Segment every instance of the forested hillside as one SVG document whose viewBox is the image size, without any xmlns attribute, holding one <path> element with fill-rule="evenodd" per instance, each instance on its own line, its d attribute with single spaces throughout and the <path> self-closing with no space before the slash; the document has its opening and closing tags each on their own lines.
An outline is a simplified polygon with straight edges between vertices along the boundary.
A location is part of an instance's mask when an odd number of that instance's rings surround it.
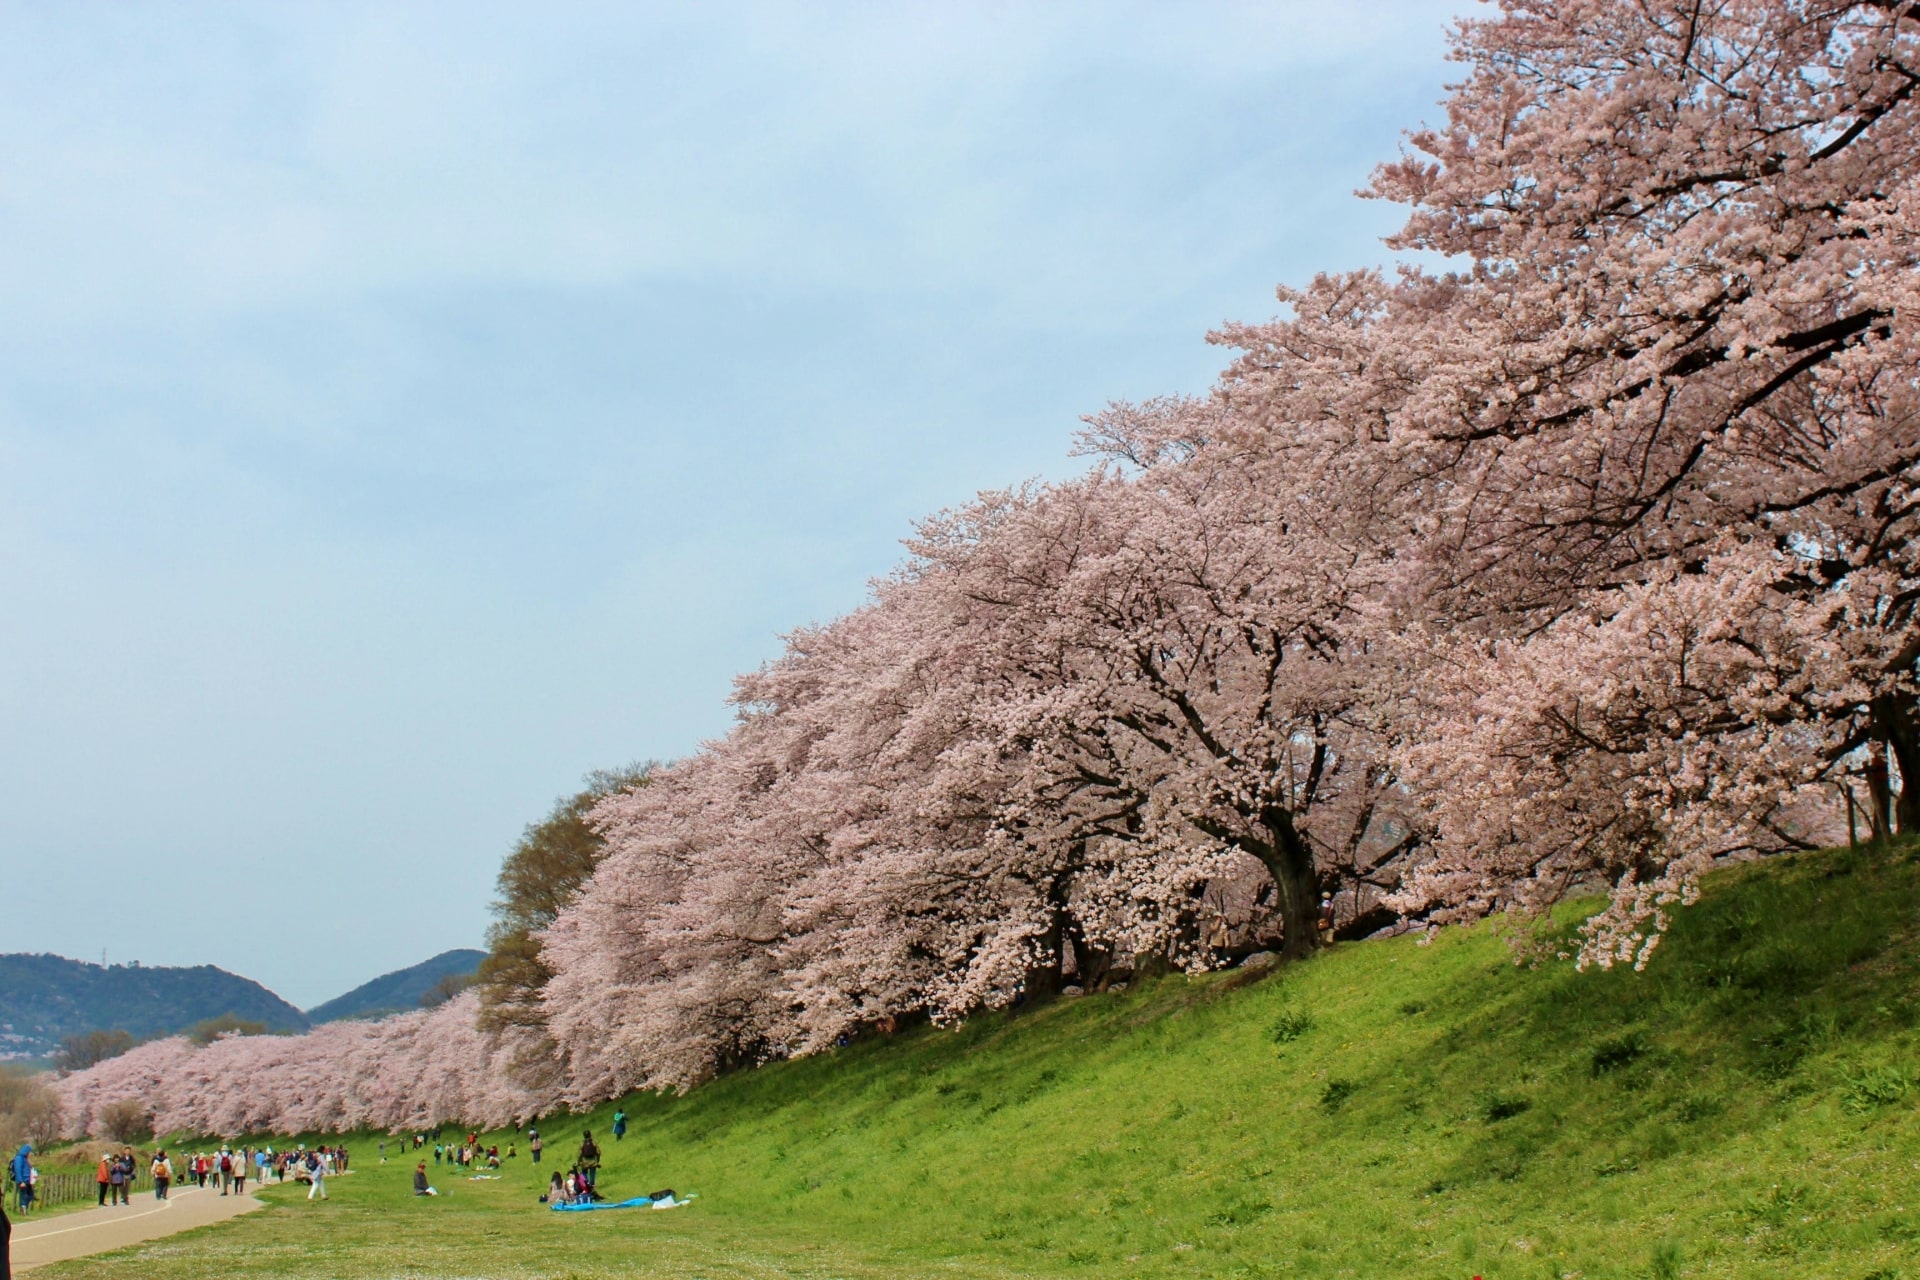
<svg viewBox="0 0 1920 1280">
<path fill-rule="evenodd" d="M 446 980 L 472 976 L 487 953 L 470 949 L 455 949 L 440 954 L 418 964 L 380 976 L 340 996 L 309 1009 L 306 1016 L 314 1025 L 344 1018 L 365 1018 L 420 1008 L 423 998 Z"/>
<path fill-rule="evenodd" d="M 137 1038 L 180 1032 L 208 1019 L 229 1015 L 279 1031 L 302 1031 L 310 1024 L 305 1014 L 258 983 L 210 965 L 185 968 L 93 964 L 52 955 L 0 954 L 0 1057 L 50 1058 L 64 1037 L 96 1030 L 125 1030 Z"/>
</svg>

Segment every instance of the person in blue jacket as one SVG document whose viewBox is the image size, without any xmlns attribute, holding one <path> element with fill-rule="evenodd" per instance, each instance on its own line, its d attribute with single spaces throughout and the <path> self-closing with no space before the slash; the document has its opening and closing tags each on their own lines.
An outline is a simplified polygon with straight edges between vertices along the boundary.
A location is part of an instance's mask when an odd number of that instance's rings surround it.
<svg viewBox="0 0 1920 1280">
<path fill-rule="evenodd" d="M 11 1162 L 10 1174 L 16 1186 L 19 1210 L 24 1213 L 30 1210 L 34 1197 L 31 1155 L 31 1144 L 23 1144 Z"/>
</svg>

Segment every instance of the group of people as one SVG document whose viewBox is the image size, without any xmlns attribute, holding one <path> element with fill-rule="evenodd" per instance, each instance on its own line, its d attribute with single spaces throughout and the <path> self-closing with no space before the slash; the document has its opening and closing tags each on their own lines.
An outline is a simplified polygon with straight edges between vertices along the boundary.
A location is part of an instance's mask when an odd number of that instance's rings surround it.
<svg viewBox="0 0 1920 1280">
<path fill-rule="evenodd" d="M 321 1146 L 310 1150 L 304 1146 L 280 1152 L 267 1148 L 223 1146 L 217 1150 L 183 1155 L 177 1163 L 164 1148 L 156 1150 L 144 1170 L 152 1179 L 154 1199 L 166 1201 L 176 1180 L 203 1189 L 217 1186 L 221 1195 L 244 1195 L 250 1177 L 262 1185 L 272 1177 L 282 1183 L 289 1178 L 310 1183 L 309 1198 L 326 1199 L 325 1178 L 348 1170 L 350 1158 L 345 1147 Z M 142 1166 L 131 1145 L 102 1154 L 95 1167 L 98 1206 L 127 1205 Z M 23 1144 L 6 1165 L 19 1212 L 30 1212 L 38 1199 L 39 1172 L 34 1162 L 32 1144 Z"/>
<path fill-rule="evenodd" d="M 327 1199 L 326 1178 L 348 1171 L 350 1160 L 346 1147 L 324 1145 L 310 1149 L 304 1146 L 277 1152 L 271 1147 L 221 1145 L 220 1149 L 181 1156 L 178 1167 L 164 1148 L 157 1150 L 147 1167 L 157 1200 L 166 1200 L 177 1178 L 202 1189 L 217 1186 L 221 1195 L 244 1195 L 249 1177 L 260 1183 L 292 1179 L 309 1183 L 308 1199 Z M 541 1202 L 569 1204 L 600 1200 L 596 1185 L 602 1156 L 591 1131 L 584 1131 L 577 1160 L 566 1173 L 554 1171 Z M 96 1167 L 99 1205 L 127 1204 L 141 1166 L 132 1146 L 102 1155 Z M 517 1157 L 517 1143 L 509 1142 L 504 1157 L 497 1143 L 483 1147 L 476 1131 L 458 1143 L 433 1141 L 433 1161 L 466 1169 L 482 1164 L 489 1169 L 500 1169 L 503 1160 Z M 33 1163 L 31 1144 L 23 1144 L 7 1166 L 21 1213 L 33 1208 L 39 1174 Z M 435 1197 L 423 1155 L 412 1174 L 414 1195 Z M 526 1130 L 532 1162 L 539 1163 L 545 1145 L 536 1127 Z M 400 1140 L 401 1149 L 424 1150 L 430 1137 L 423 1132 Z M 626 1114 L 616 1114 L 613 1131 L 617 1141 L 625 1135 Z M 380 1144 L 382 1162 L 386 1157 L 386 1142 Z"/>
<path fill-rule="evenodd" d="M 124 1205 L 129 1203 L 130 1193 L 138 1175 L 138 1164 L 132 1147 L 127 1146 L 117 1153 L 110 1152 L 103 1154 L 96 1168 L 96 1179 L 99 1205 L 104 1207 L 109 1204 Z"/>
<path fill-rule="evenodd" d="M 584 1132 L 580 1152 L 573 1167 L 564 1175 L 556 1170 L 551 1177 L 547 1190 L 540 1198 L 542 1203 L 569 1204 L 595 1201 L 601 1199 L 597 1191 L 597 1178 L 601 1160 L 601 1153 L 590 1130 Z"/>
<path fill-rule="evenodd" d="M 481 1148 L 477 1134 L 472 1134 L 464 1144 L 436 1144 L 433 1148 L 433 1160 L 436 1166 L 444 1163 L 462 1168 L 469 1168 L 483 1164 L 490 1169 L 496 1170 L 500 1168 L 503 1160 L 517 1157 L 517 1144 L 510 1142 L 504 1158 L 497 1144 Z"/>
<path fill-rule="evenodd" d="M 250 1174 L 263 1184 L 274 1161 L 270 1150 L 245 1148 L 239 1150 L 223 1145 L 218 1152 L 203 1152 L 187 1158 L 184 1172 L 187 1180 L 204 1189 L 211 1183 L 218 1186 L 222 1195 L 243 1194 Z"/>
</svg>

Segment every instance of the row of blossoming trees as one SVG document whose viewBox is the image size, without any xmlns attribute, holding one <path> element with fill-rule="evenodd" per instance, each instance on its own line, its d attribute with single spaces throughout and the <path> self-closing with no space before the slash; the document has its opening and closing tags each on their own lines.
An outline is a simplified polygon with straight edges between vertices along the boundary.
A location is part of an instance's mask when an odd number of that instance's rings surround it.
<svg viewBox="0 0 1920 1280">
<path fill-rule="evenodd" d="M 728 1066 L 817 1050 L 863 1026 L 918 1014 L 948 1021 L 1073 977 L 1085 984 L 1141 964 L 1209 965 L 1221 919 L 1295 957 L 1313 948 L 1319 895 L 1433 924 L 1543 908 L 1583 881 L 1612 884 L 1612 905 L 1586 925 L 1585 961 L 1644 963 L 1674 906 L 1716 860 L 1919 826 L 1920 697 L 1915 469 L 1920 457 L 1920 6 L 1904 0 L 1505 0 L 1498 15 L 1460 26 L 1447 120 L 1375 174 L 1372 193 L 1410 209 L 1395 245 L 1445 269 L 1326 276 L 1282 296 L 1290 315 L 1219 335 L 1237 354 L 1210 397 L 1112 408 L 1083 437 L 1094 467 L 1074 481 L 989 495 L 922 525 L 906 562 L 857 614 L 791 636 L 784 658 L 739 681 L 734 731 L 597 809 L 605 859 L 538 941 L 548 979 L 536 1013 L 474 1030 L 477 1001 L 302 1037 L 149 1046 L 65 1082 L 76 1123 L 129 1089 L 156 1100 L 162 1127 L 219 1131 L 500 1118 L 644 1087 L 684 1087 Z"/>
</svg>

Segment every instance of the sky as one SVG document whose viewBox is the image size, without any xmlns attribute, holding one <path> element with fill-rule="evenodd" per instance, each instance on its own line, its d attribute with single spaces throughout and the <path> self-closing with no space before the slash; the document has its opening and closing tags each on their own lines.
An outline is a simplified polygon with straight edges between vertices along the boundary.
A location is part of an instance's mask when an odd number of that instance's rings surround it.
<svg viewBox="0 0 1920 1280">
<path fill-rule="evenodd" d="M 730 677 L 775 657 L 783 632 L 857 608 L 919 518 L 986 489 L 1074 473 L 1078 421 L 1111 401 L 1204 391 L 1229 355 L 1204 339 L 1221 322 L 1273 316 L 1275 285 L 1384 262 L 1400 211 L 1353 194 L 1410 128 L 1441 119 L 1447 21 L 1467 0 L 1140 4 L 115 4 L 81 1 L 0 6 L 0 950 L 221 967 L 257 978 L 303 1008 L 449 947 L 481 945 L 500 858 L 589 769 L 686 754 L 727 729 Z"/>
</svg>

